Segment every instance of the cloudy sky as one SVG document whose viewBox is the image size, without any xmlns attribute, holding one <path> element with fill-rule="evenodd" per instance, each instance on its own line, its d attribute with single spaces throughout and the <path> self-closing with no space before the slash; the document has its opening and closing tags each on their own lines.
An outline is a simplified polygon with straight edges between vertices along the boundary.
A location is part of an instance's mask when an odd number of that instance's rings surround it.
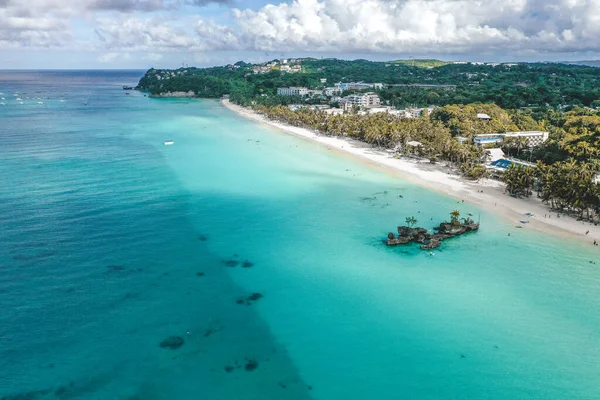
<svg viewBox="0 0 600 400">
<path fill-rule="evenodd" d="M 256 62 L 275 58 L 305 56 L 351 58 L 386 59 L 434 57 L 449 60 L 567 60 L 600 58 L 600 0 L 0 0 L 0 68 L 124 68 L 177 67 L 185 63 L 198 66 L 219 65 L 242 60 Z"/>
</svg>

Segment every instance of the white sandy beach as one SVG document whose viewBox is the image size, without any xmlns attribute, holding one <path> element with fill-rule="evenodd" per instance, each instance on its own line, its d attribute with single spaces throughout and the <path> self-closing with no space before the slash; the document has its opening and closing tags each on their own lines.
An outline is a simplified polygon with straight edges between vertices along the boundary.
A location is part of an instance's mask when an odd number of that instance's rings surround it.
<svg viewBox="0 0 600 400">
<path fill-rule="evenodd" d="M 514 198 L 504 193 L 504 183 L 489 179 L 479 183 L 471 182 L 457 175 L 449 173 L 444 167 L 404 158 L 400 159 L 394 158 L 391 152 L 374 148 L 365 143 L 351 139 L 320 135 L 306 128 L 296 127 L 270 120 L 250 109 L 233 104 L 228 99 L 222 99 L 222 104 L 229 109 L 246 118 L 275 127 L 283 131 L 321 144 L 333 150 L 338 150 L 360 158 L 376 165 L 385 167 L 391 171 L 397 173 L 403 178 L 429 188 L 479 206 L 502 216 L 520 226 L 520 220 L 529 220 L 523 228 L 564 235 L 578 238 L 592 244 L 594 240 L 600 241 L 600 227 L 587 222 L 577 221 L 573 218 L 561 214 L 559 219 L 556 212 L 550 213 L 549 208 L 536 198 L 522 199 Z M 526 217 L 525 213 L 535 214 L 531 217 Z"/>
</svg>

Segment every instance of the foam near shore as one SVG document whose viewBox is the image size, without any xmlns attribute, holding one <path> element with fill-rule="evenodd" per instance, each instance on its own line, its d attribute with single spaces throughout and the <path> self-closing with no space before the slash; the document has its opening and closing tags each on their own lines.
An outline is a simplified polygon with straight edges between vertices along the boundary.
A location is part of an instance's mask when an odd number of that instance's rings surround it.
<svg viewBox="0 0 600 400">
<path fill-rule="evenodd" d="M 296 136 L 322 144 L 333 150 L 338 150 L 387 169 L 410 181 L 456 198 L 479 206 L 495 213 L 519 225 L 522 219 L 530 222 L 523 227 L 530 229 L 578 238 L 592 244 L 594 240 L 600 241 L 600 227 L 588 222 L 578 221 L 571 217 L 553 212 L 537 198 L 521 199 L 512 197 L 504 193 L 504 183 L 488 178 L 479 182 L 469 181 L 452 172 L 446 167 L 439 165 L 433 165 L 428 162 L 404 158 L 395 158 L 393 152 L 374 148 L 366 143 L 353 139 L 322 135 L 308 129 L 270 120 L 250 109 L 233 104 L 226 98 L 220 101 L 226 107 L 241 116 L 273 127 Z M 529 212 L 534 216 L 524 216 Z"/>
</svg>

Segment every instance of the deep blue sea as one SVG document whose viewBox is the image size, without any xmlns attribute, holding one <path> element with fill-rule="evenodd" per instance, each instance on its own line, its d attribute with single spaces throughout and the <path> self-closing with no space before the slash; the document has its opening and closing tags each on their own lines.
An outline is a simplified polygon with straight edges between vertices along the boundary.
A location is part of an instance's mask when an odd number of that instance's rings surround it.
<svg viewBox="0 0 600 400">
<path fill-rule="evenodd" d="M 0 400 L 92 399 L 206 399 L 210 400 L 283 399 L 347 400 L 386 399 L 600 399 L 600 252 L 593 246 L 514 227 L 514 221 L 507 221 L 320 146 L 238 117 L 213 100 L 151 99 L 142 93 L 123 91 L 121 85 L 136 85 L 143 71 L 0 72 L 0 267 Z M 380 241 L 409 215 L 429 229 L 455 208 L 481 219 L 481 231 L 446 242 L 432 255 L 415 247 L 387 248 Z M 175 335 L 172 348 L 160 345 Z"/>
</svg>

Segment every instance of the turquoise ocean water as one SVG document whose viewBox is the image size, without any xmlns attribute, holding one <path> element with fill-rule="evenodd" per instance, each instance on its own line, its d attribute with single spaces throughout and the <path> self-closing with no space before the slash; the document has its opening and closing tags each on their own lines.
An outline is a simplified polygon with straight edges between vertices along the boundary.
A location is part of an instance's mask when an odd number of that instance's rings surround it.
<svg viewBox="0 0 600 400">
<path fill-rule="evenodd" d="M 151 99 L 133 91 L 127 96 L 120 86 L 137 82 L 142 72 L 0 72 L 0 143 L 0 399 L 600 399 L 600 266 L 597 247 L 512 227 L 514 223 L 409 183 L 378 169 L 305 141 L 240 118 L 214 101 Z M 478 233 L 448 241 L 431 256 L 415 247 L 387 249 L 380 241 L 409 215 L 429 228 L 455 208 L 481 218 L 482 228 Z M 181 336 L 185 343 L 175 350 L 158 345 L 169 336 Z M 254 302 L 246 299 L 254 292 L 264 296 Z"/>
</svg>

